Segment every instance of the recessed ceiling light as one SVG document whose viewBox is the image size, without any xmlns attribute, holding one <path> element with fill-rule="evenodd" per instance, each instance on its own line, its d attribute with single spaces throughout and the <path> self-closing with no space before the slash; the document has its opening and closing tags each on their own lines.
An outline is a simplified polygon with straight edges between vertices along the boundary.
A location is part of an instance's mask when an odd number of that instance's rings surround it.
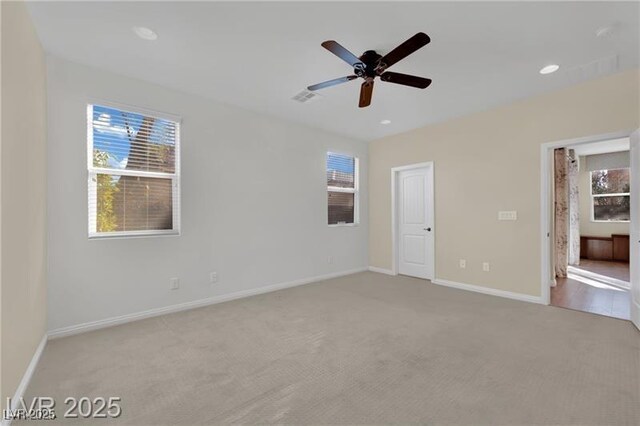
<svg viewBox="0 0 640 426">
<path fill-rule="evenodd" d="M 385 125 L 387 125 L 391 123 L 391 120 L 385 119 L 383 120 L 382 121 L 381 119 L 380 124 Z"/>
<path fill-rule="evenodd" d="M 135 26 L 134 28 L 133 26 L 133 30 L 141 39 L 152 41 L 157 39 L 158 37 L 157 33 L 150 29 L 150 28 L 139 26 Z"/>
<path fill-rule="evenodd" d="M 539 70 L 540 74 L 550 74 L 557 71 L 559 69 L 559 65 L 555 64 L 550 64 Z"/>
</svg>

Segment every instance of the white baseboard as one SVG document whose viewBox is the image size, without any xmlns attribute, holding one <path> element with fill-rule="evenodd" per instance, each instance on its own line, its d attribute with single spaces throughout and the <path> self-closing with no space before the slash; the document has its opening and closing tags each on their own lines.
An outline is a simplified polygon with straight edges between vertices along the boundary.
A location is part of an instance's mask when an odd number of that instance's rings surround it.
<svg viewBox="0 0 640 426">
<path fill-rule="evenodd" d="M 373 272 L 380 273 L 388 275 L 395 275 L 391 270 L 383 268 L 381 268 L 373 266 L 369 266 L 368 269 L 369 271 Z"/>
<path fill-rule="evenodd" d="M 17 388 L 11 401 L 11 405 L 4 408 L 14 410 L 18 408 L 18 402 L 23 396 L 30 382 L 38 363 L 46 345 L 48 338 L 47 334 L 45 333 L 36 349 L 28 366 Z M 3 426 L 8 426 L 11 424 L 11 420 L 5 420 L 3 417 L 1 424 Z"/>
<path fill-rule="evenodd" d="M 440 285 L 465 290 L 495 296 L 533 303 L 543 304 L 541 296 L 535 296 L 501 290 L 475 285 L 456 282 L 437 278 L 432 281 L 432 283 Z"/>
<path fill-rule="evenodd" d="M 188 302 L 157 308 L 135 313 L 69 326 L 52 330 L 48 334 L 50 339 L 58 338 L 77 334 L 108 327 L 157 316 L 196 308 L 266 293 L 288 288 L 362 272 L 368 269 L 364 267 L 344 271 L 311 277 L 236 292 Z"/>
</svg>

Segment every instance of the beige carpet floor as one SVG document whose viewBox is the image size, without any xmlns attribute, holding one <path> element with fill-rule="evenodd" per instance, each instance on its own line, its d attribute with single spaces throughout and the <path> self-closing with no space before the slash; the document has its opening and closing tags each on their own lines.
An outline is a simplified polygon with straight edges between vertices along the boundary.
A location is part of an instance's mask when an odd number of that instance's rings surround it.
<svg viewBox="0 0 640 426">
<path fill-rule="evenodd" d="M 575 311 L 520 302 L 437 286 L 422 280 L 368 272 L 50 341 L 26 394 L 55 397 L 60 416 L 66 396 L 121 396 L 123 415 L 114 421 L 94 420 L 95 424 L 271 424 L 379 424 L 418 423 L 450 425 L 640 425 L 640 333 L 629 322 Z M 61 420 L 39 424 L 87 424 L 89 420 Z"/>
</svg>

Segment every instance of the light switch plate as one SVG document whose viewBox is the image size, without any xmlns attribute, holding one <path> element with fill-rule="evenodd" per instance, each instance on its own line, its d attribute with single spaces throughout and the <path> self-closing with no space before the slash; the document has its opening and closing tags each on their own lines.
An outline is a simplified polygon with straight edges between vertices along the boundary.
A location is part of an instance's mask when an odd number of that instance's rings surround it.
<svg viewBox="0 0 640 426">
<path fill-rule="evenodd" d="M 503 221 L 509 221 L 507 220 L 513 221 L 517 220 L 517 211 L 499 211 L 498 214 L 498 220 Z"/>
</svg>

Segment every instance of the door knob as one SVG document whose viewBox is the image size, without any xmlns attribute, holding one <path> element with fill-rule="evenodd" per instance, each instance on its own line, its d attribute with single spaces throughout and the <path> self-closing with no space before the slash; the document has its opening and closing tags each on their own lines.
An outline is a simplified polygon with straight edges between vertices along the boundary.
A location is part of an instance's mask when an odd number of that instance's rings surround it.
<svg viewBox="0 0 640 426">
<path fill-rule="evenodd" d="M 423 228 L 423 230 L 430 232 L 431 230 L 430 226 L 429 228 Z"/>
</svg>

